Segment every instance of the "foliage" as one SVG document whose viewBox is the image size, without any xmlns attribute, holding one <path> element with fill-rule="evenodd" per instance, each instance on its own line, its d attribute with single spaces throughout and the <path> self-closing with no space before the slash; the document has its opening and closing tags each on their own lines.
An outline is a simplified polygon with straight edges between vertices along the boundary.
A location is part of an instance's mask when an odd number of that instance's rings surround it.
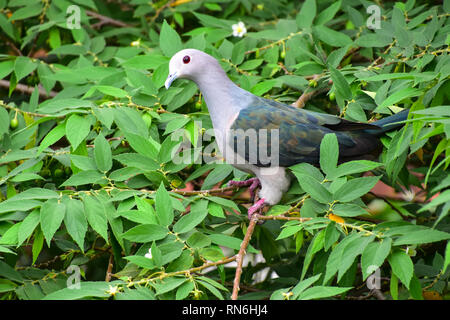
<svg viewBox="0 0 450 320">
<path fill-rule="evenodd" d="M 232 80 L 250 92 L 288 103 L 296 102 L 302 92 L 316 94 L 304 108 L 338 115 L 350 120 L 368 122 L 408 107 L 411 111 L 403 128 L 382 137 L 384 149 L 378 162 L 363 160 L 337 164 L 338 149 L 335 136 L 329 135 L 322 141 L 320 168 L 301 163 L 290 168 L 296 179 L 280 204 L 269 209 L 267 222 L 256 226 L 247 251 L 251 256 L 262 252 L 263 260 L 242 270 L 240 298 L 303 299 L 373 297 L 363 282 L 374 272 L 382 279 L 378 292 L 390 299 L 448 298 L 450 251 L 450 199 L 448 167 L 450 163 L 450 93 L 449 22 L 450 1 L 431 7 L 426 1 L 382 2 L 380 28 L 372 30 L 366 26 L 368 1 L 339 1 L 197 0 L 125 1 L 73 0 L 0 0 L 1 53 L 0 72 L 3 88 L 0 115 L 0 293 L 2 299 L 80 299 L 84 298 L 147 299 L 229 299 L 236 267 L 225 264 L 233 261 L 247 230 L 248 195 L 225 186 L 230 179 L 243 179 L 247 175 L 224 163 L 202 163 L 203 157 L 215 154 L 210 141 L 201 135 L 212 128 L 206 106 L 194 83 L 178 79 L 168 91 L 164 87 L 170 57 L 181 48 L 197 48 L 216 56 Z M 173 161 L 183 137 L 173 138 L 180 128 L 197 149 L 187 150 L 195 156 L 186 164 Z M 74 17 L 66 11 L 69 5 L 80 6 L 81 29 L 68 28 Z M 397 190 L 393 199 L 370 190 L 382 182 Z M 248 32 L 241 38 L 233 36 L 232 25 L 243 21 Z M 66 287 L 78 271 L 83 278 L 77 291 Z M 252 276 L 265 268 L 267 276 L 253 282 Z"/>
</svg>

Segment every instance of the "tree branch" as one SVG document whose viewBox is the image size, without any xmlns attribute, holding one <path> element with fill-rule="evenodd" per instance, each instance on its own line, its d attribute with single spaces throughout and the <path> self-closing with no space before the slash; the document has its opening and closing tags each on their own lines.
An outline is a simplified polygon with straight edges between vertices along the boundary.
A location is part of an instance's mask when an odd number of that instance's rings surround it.
<svg viewBox="0 0 450 320">
<path fill-rule="evenodd" d="M 16 86 L 15 90 L 17 90 L 30 95 L 34 92 L 35 88 L 33 87 L 18 83 Z M 58 93 L 59 92 L 51 91 L 48 94 L 46 91 L 42 86 L 40 83 L 38 86 L 38 91 L 40 96 L 47 98 L 55 97 Z M 0 80 L 0 87 L 9 88 L 10 88 L 10 81 L 4 80 Z"/>
<path fill-rule="evenodd" d="M 111 253 L 109 259 L 107 271 L 106 273 L 105 282 L 110 282 L 112 273 L 113 265 L 113 253 Z"/>
<path fill-rule="evenodd" d="M 233 289 L 231 299 L 233 300 L 237 300 L 239 289 L 240 291 L 239 285 L 242 272 L 243 259 L 246 253 L 246 250 L 248 246 L 255 227 L 258 221 L 259 215 L 254 214 L 250 220 L 249 227 L 248 225 L 247 231 L 241 244 L 240 249 L 236 258 L 237 264 L 235 276 L 233 283 Z"/>
<path fill-rule="evenodd" d="M 97 23 L 90 26 L 93 28 L 100 28 L 103 24 L 108 24 L 119 27 L 130 27 L 132 26 L 121 21 L 113 19 L 109 17 L 105 16 L 93 11 L 87 10 L 86 13 L 87 15 L 95 18 L 99 20 L 101 20 Z"/>
<path fill-rule="evenodd" d="M 297 101 L 293 103 L 294 106 L 298 108 L 303 108 L 308 100 L 309 100 L 313 97 L 324 92 L 326 92 L 330 89 L 326 88 L 316 90 L 307 92 L 307 90 L 299 97 Z"/>
</svg>

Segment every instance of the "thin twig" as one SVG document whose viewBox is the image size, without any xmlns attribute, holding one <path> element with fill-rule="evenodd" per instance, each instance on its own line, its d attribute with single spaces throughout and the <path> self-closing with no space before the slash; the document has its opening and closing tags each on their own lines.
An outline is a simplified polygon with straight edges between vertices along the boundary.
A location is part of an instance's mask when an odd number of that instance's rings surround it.
<svg viewBox="0 0 450 320">
<path fill-rule="evenodd" d="M 156 11 L 154 16 L 152 16 L 149 22 L 150 25 L 158 18 L 162 11 L 172 5 L 175 1 L 176 0 L 171 0 L 169 1 L 158 9 Z"/>
<path fill-rule="evenodd" d="M 259 214 L 254 214 L 251 219 L 244 238 L 241 244 L 240 249 L 236 258 L 237 264 L 235 276 L 233 284 L 233 289 L 231 299 L 233 300 L 237 300 L 239 290 L 240 278 L 241 278 L 243 261 L 248 246 L 255 227 L 258 221 Z"/>
<path fill-rule="evenodd" d="M 261 215 L 256 215 L 259 220 L 285 220 L 290 221 L 294 220 L 302 222 L 311 220 L 313 218 L 307 217 L 298 217 L 294 216 L 292 217 L 279 215 L 275 216 L 271 215 L 267 216 Z"/>
<path fill-rule="evenodd" d="M 105 282 L 110 282 L 112 273 L 113 263 L 113 253 L 111 253 L 109 258 L 108 267 L 106 273 Z"/>
<path fill-rule="evenodd" d="M 34 92 L 35 88 L 33 87 L 18 83 L 14 89 L 30 95 Z M 54 97 L 59 93 L 51 90 L 48 94 L 46 91 L 39 83 L 38 87 L 38 91 L 40 96 L 48 98 L 50 97 Z M 0 87 L 9 88 L 10 86 L 10 81 L 4 80 L 0 80 Z"/>
<path fill-rule="evenodd" d="M 175 190 L 171 190 L 171 192 L 185 196 L 193 195 L 197 195 L 201 194 L 205 195 L 219 193 L 230 191 L 237 189 L 237 187 L 235 186 L 231 186 L 227 187 L 221 188 L 206 190 L 201 190 L 187 191 Z"/>
<path fill-rule="evenodd" d="M 294 106 L 298 108 L 303 108 L 308 100 L 317 95 L 328 91 L 330 89 L 328 88 L 323 88 L 313 91 L 306 91 L 299 97 L 297 101 L 293 103 Z"/>
<path fill-rule="evenodd" d="M 90 26 L 94 28 L 100 28 L 103 24 L 108 24 L 119 27 L 130 27 L 132 26 L 121 21 L 113 19 L 109 17 L 105 16 L 93 11 L 87 10 L 86 13 L 87 15 L 95 18 L 101 21 L 97 23 Z"/>
<path fill-rule="evenodd" d="M 236 256 L 231 256 L 233 257 L 228 257 L 215 262 L 211 262 L 205 263 L 199 267 L 195 267 L 185 270 L 176 271 L 168 273 L 161 274 L 156 277 L 152 278 L 147 278 L 136 281 L 132 281 L 128 282 L 127 286 L 133 286 L 145 284 L 154 281 L 158 279 L 161 280 L 165 278 L 179 275 L 183 275 L 195 273 L 207 268 L 220 265 L 226 264 L 232 262 L 236 260 Z M 119 275 L 112 274 L 113 277 L 119 278 Z"/>
<path fill-rule="evenodd" d="M 62 118 L 65 116 L 55 116 L 46 114 L 42 114 L 33 112 L 25 111 L 15 107 L 9 105 L 0 100 L 0 106 L 4 107 L 6 109 L 13 110 L 19 113 L 26 114 L 30 116 L 41 117 L 49 117 Z"/>
</svg>

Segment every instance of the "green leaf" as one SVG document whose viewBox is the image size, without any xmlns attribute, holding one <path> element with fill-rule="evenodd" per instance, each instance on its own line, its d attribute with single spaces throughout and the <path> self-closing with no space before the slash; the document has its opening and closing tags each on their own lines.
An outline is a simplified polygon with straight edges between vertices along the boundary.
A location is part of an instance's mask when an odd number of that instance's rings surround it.
<svg viewBox="0 0 450 320">
<path fill-rule="evenodd" d="M 242 70 L 253 70 L 257 68 L 257 67 L 261 65 L 261 63 L 265 60 L 261 59 L 254 59 L 252 60 L 248 60 L 246 61 L 238 67 Z"/>
<path fill-rule="evenodd" d="M 122 89 L 110 86 L 102 85 L 98 85 L 91 88 L 92 89 L 97 90 L 106 95 L 109 95 L 114 97 L 123 98 L 127 96 L 128 95 L 127 91 L 126 91 Z"/>
<path fill-rule="evenodd" d="M 111 149 L 109 143 L 104 137 L 102 133 L 99 133 L 99 134 L 94 141 L 94 156 L 97 167 L 99 171 L 106 172 L 110 170 L 112 166 L 112 156 Z"/>
<path fill-rule="evenodd" d="M 173 227 L 174 232 L 179 233 L 183 233 L 187 232 L 191 230 L 200 223 L 204 220 L 208 213 L 207 208 L 208 201 L 200 200 L 195 202 L 191 205 L 191 209 L 189 213 L 184 215 L 177 221 Z"/>
<path fill-rule="evenodd" d="M 333 206 L 333 213 L 339 216 L 344 217 L 354 217 L 367 214 L 369 213 L 364 209 L 358 205 L 352 204 L 337 204 Z"/>
<path fill-rule="evenodd" d="M 73 150 L 77 149 L 79 145 L 88 135 L 90 131 L 91 123 L 88 119 L 77 114 L 72 114 L 68 119 L 66 124 L 65 129 L 66 136 L 72 146 Z M 58 137 L 57 132 L 55 132 L 55 138 Z M 59 127 L 58 125 L 54 130 Z"/>
<path fill-rule="evenodd" d="M 84 212 L 86 217 L 89 224 L 107 243 L 109 242 L 108 237 L 108 224 L 107 217 L 104 206 L 98 198 L 94 196 L 84 195 L 83 194 L 82 198 L 84 206 Z"/>
<path fill-rule="evenodd" d="M 450 239 L 450 233 L 444 232 L 438 230 L 430 229 L 420 230 L 409 232 L 401 236 L 394 241 L 394 245 L 398 246 L 408 244 L 419 244 L 435 242 Z"/>
<path fill-rule="evenodd" d="M 8 132 L 8 130 L 10 123 L 9 115 L 5 108 L 0 108 L 0 140 L 3 134 Z"/>
<path fill-rule="evenodd" d="M 174 218 L 173 208 L 171 198 L 169 194 L 163 185 L 162 181 L 156 193 L 155 200 L 155 204 L 157 216 L 160 225 L 167 226 L 171 224 Z"/>
<path fill-rule="evenodd" d="M 166 57 L 161 55 L 153 54 L 150 54 L 146 55 L 141 55 L 135 56 L 128 60 L 123 63 L 122 62 L 122 66 L 141 70 L 150 69 L 155 69 L 161 65 L 169 62 L 169 58 Z"/>
<path fill-rule="evenodd" d="M 435 106 L 433 107 L 420 110 L 413 111 L 412 113 L 417 114 L 421 114 L 439 117 L 450 117 L 450 106 L 446 105 L 444 106 Z"/>
<path fill-rule="evenodd" d="M 297 224 L 298 225 L 287 226 L 283 228 L 278 236 L 275 240 L 279 240 L 292 236 L 304 228 L 302 226 Z"/>
<path fill-rule="evenodd" d="M 321 203 L 327 204 L 331 202 L 332 200 L 332 195 L 321 183 L 314 179 L 311 179 L 309 176 L 301 174 L 296 174 L 297 180 L 298 178 L 299 183 L 303 190 L 307 190 L 311 197 Z"/>
<path fill-rule="evenodd" d="M 155 87 L 158 88 L 162 87 L 164 84 L 169 72 L 169 64 L 167 63 L 159 66 L 154 72 L 152 77 L 152 81 Z"/>
<path fill-rule="evenodd" d="M 148 137 L 148 127 L 146 123 L 142 118 L 142 114 L 136 110 L 131 108 L 114 108 L 113 111 L 114 116 L 114 120 L 118 127 L 120 128 L 127 138 L 132 139 L 134 136 L 128 137 L 128 133 L 131 133 L 140 137 L 144 139 Z M 133 141 L 129 141 L 130 143 Z"/>
<path fill-rule="evenodd" d="M 326 251 L 333 246 L 336 241 L 339 240 L 341 234 L 338 229 L 336 225 L 336 222 L 332 221 L 327 225 L 327 226 L 325 230 L 324 243 L 324 250 Z"/>
<path fill-rule="evenodd" d="M 333 180 L 339 177 L 347 175 L 369 171 L 374 169 L 382 165 L 381 163 L 371 161 L 367 160 L 356 160 L 354 161 L 346 162 L 339 165 L 337 169 L 330 175 L 329 179 Z"/>
<path fill-rule="evenodd" d="M 164 20 L 161 30 L 160 35 L 159 46 L 164 54 L 169 57 L 170 57 L 183 48 L 182 45 L 181 39 L 177 32 L 168 24 L 166 20 Z"/>
<path fill-rule="evenodd" d="M 324 177 L 320 170 L 312 165 L 308 163 L 300 163 L 290 167 L 293 172 L 297 177 L 298 179 L 298 175 L 305 175 L 315 179 L 316 180 L 320 182 L 324 181 Z"/>
<path fill-rule="evenodd" d="M 300 294 L 306 289 L 313 284 L 320 278 L 321 274 L 319 274 L 314 276 L 303 280 L 298 283 L 291 291 L 293 294 L 292 300 L 293 299 L 297 299 Z"/>
<path fill-rule="evenodd" d="M 447 269 L 450 264 L 450 241 L 448 241 L 447 244 L 445 252 L 445 257 L 444 264 L 442 268 L 443 273 L 445 273 Z"/>
<path fill-rule="evenodd" d="M 335 171 L 338 162 L 339 150 L 337 138 L 335 134 L 331 133 L 332 134 L 326 134 L 322 140 L 320 146 L 320 166 L 322 170 L 327 174 L 331 174 Z"/>
<path fill-rule="evenodd" d="M 365 34 L 360 37 L 356 39 L 355 44 L 361 47 L 384 47 L 389 45 L 392 41 L 392 37 L 389 36 L 372 33 L 368 34 Z"/>
<path fill-rule="evenodd" d="M 192 281 L 188 281 L 179 286 L 176 292 L 176 300 L 182 300 L 186 298 L 190 293 L 190 292 L 194 290 L 194 282 Z"/>
<path fill-rule="evenodd" d="M 343 0 L 339 0 L 334 2 L 330 5 L 324 10 L 320 12 L 317 16 L 315 23 L 317 25 L 325 24 L 326 23 L 332 19 L 338 11 L 341 5 L 342 1 Z"/>
<path fill-rule="evenodd" d="M 69 234 L 72 238 L 78 245 L 84 253 L 84 239 L 88 228 L 88 224 L 85 216 L 84 209 L 82 202 L 78 200 L 66 198 L 65 205 L 66 203 L 66 214 L 64 219 L 64 223 L 66 227 Z"/>
<path fill-rule="evenodd" d="M 317 9 L 315 0 L 306 0 L 303 4 L 301 9 L 299 13 L 297 14 L 296 18 L 296 22 L 299 28 L 307 28 L 312 26 L 312 23 L 315 17 Z"/>
<path fill-rule="evenodd" d="M 204 281 L 199 280 L 198 283 L 199 283 L 211 292 L 215 296 L 220 300 L 222 300 L 224 299 L 222 295 L 219 290 L 218 291 L 215 287 Z"/>
<path fill-rule="evenodd" d="M 5 231 L 0 239 L 0 244 L 5 245 L 17 245 L 18 243 L 18 233 L 22 223 L 20 222 L 18 223 L 12 224 L 8 224 L 10 227 Z"/>
<path fill-rule="evenodd" d="M 375 112 L 381 111 L 383 109 L 395 104 L 404 99 L 421 95 L 422 94 L 422 90 L 410 87 L 406 87 L 406 88 L 396 91 L 392 94 L 387 97 L 374 111 Z"/>
<path fill-rule="evenodd" d="M 151 246 L 152 261 L 154 262 L 155 266 L 160 267 L 162 266 L 162 259 L 161 250 L 157 247 L 155 242 L 153 241 L 152 245 Z"/>
<path fill-rule="evenodd" d="M 22 222 L 20 225 L 18 232 L 18 245 L 20 246 L 33 232 L 38 225 L 40 221 L 40 211 L 36 209 L 29 214 L 27 216 Z"/>
<path fill-rule="evenodd" d="M 38 227 L 34 234 L 34 239 L 32 247 L 32 257 L 33 255 L 32 264 L 34 264 L 35 263 L 43 247 L 44 240 L 44 236 L 41 230 L 42 229 Z"/>
<path fill-rule="evenodd" d="M 100 298 L 106 298 L 110 296 L 108 292 L 110 286 L 114 286 L 116 284 L 113 282 L 105 282 L 97 281 L 93 282 L 87 281 L 80 281 L 80 288 L 75 289 L 71 287 L 64 288 L 60 290 L 52 292 L 43 298 L 43 300 L 73 300 L 89 298 L 95 297 Z"/>
<path fill-rule="evenodd" d="M 390 282 L 390 293 L 393 299 L 394 300 L 398 300 L 398 277 L 392 271 Z"/>
<path fill-rule="evenodd" d="M 346 246 L 350 243 L 356 239 L 359 240 L 361 236 L 357 233 L 353 233 L 347 236 L 334 247 L 327 261 L 326 266 L 326 271 L 323 283 L 327 283 L 336 273 L 338 271 L 340 264 L 342 260 L 342 254 Z"/>
<path fill-rule="evenodd" d="M 424 300 L 422 292 L 423 292 L 422 286 L 421 283 L 418 278 L 414 275 L 413 275 L 412 279 L 411 279 L 409 291 L 412 297 L 417 300 Z"/>
<path fill-rule="evenodd" d="M 318 38 L 325 43 L 335 47 L 342 47 L 353 43 L 352 39 L 344 33 L 336 31 L 322 25 L 319 25 L 314 27 L 314 31 Z"/>
<path fill-rule="evenodd" d="M 183 278 L 170 277 L 165 279 L 156 281 L 151 284 L 154 288 L 156 292 L 156 295 L 164 294 L 165 293 L 174 290 L 185 282 L 188 281 L 187 279 L 183 277 Z"/>
<path fill-rule="evenodd" d="M 143 224 L 132 228 L 123 234 L 123 238 L 127 239 L 134 242 L 145 243 L 154 241 L 162 239 L 166 237 L 168 233 L 167 228 L 163 226 L 154 224 Z"/>
<path fill-rule="evenodd" d="M 198 13 L 194 11 L 193 13 L 199 20 L 202 24 L 208 27 L 222 28 L 226 29 L 230 29 L 230 35 L 231 33 L 231 26 L 235 22 L 224 19 L 222 19 L 207 15 L 199 13 Z"/>
<path fill-rule="evenodd" d="M 40 222 L 42 231 L 45 238 L 48 246 L 50 247 L 50 243 L 53 236 L 57 230 L 60 226 L 64 218 L 66 211 L 66 206 L 57 199 L 49 199 L 41 206 L 40 215 Z"/>
<path fill-rule="evenodd" d="M 348 181 L 340 188 L 334 193 L 334 199 L 343 202 L 349 202 L 354 200 L 368 193 L 375 185 L 379 181 L 380 177 L 372 176 L 357 178 Z"/>
<path fill-rule="evenodd" d="M 42 4 L 38 2 L 39 3 L 33 3 L 31 4 L 14 11 L 14 13 L 9 17 L 9 21 L 20 20 L 26 19 L 37 15 L 42 12 Z"/>
<path fill-rule="evenodd" d="M 14 71 L 16 75 L 17 81 L 19 81 L 23 78 L 30 74 L 32 72 L 37 68 L 37 63 L 32 61 L 31 59 L 27 57 L 20 56 L 16 58 L 14 67 Z"/>
<path fill-rule="evenodd" d="M 418 210 L 419 213 L 430 209 L 436 207 L 441 204 L 446 203 L 450 201 L 450 189 L 446 190 L 441 193 L 430 202 Z"/>
<path fill-rule="evenodd" d="M 142 268 L 153 269 L 155 266 L 152 259 L 147 258 L 142 256 L 129 256 L 123 258 L 138 266 Z"/>
<path fill-rule="evenodd" d="M 0 13 L 0 29 L 6 33 L 11 39 L 16 40 L 17 40 L 15 29 L 13 25 L 6 17 L 3 13 Z M 2 73 L 0 70 L 0 79 L 2 79 L 7 75 L 2 74 Z M 1 70 L 1 66 L 0 69 Z"/>
<path fill-rule="evenodd" d="M 89 170 L 87 171 L 83 171 L 73 175 L 62 184 L 61 183 L 61 187 L 68 186 L 77 186 L 81 185 L 97 183 L 101 181 L 104 176 L 100 173 L 97 171 L 93 170 Z"/>
<path fill-rule="evenodd" d="M 375 236 L 371 236 L 365 237 L 359 236 L 361 237 L 354 237 L 351 242 L 350 240 L 343 250 L 341 256 L 341 260 L 339 264 L 338 271 L 338 276 L 337 280 L 340 281 L 346 272 L 351 266 L 355 260 L 357 256 L 361 254 L 370 242 L 374 240 Z"/>
<path fill-rule="evenodd" d="M 219 197 L 213 196 L 208 196 L 207 199 L 221 205 L 222 206 L 230 208 L 237 211 L 237 212 L 241 212 L 239 208 L 234 201 Z"/>
<path fill-rule="evenodd" d="M 388 260 L 393 272 L 408 289 L 414 272 L 414 266 L 412 261 L 410 257 L 404 251 L 400 250 L 396 250 L 389 255 Z"/>
<path fill-rule="evenodd" d="M 299 301 L 300 300 L 309 300 L 316 299 L 327 298 L 342 294 L 343 293 L 353 288 L 351 287 L 347 287 L 339 288 L 341 287 L 321 286 L 318 286 L 307 289 L 298 296 Z"/>
<path fill-rule="evenodd" d="M 202 186 L 202 190 L 206 190 L 209 189 L 219 182 L 223 180 L 233 171 L 233 167 L 231 165 L 224 163 L 220 163 L 222 164 L 214 164 L 215 168 L 209 173 L 207 177 L 204 181 Z"/>
<path fill-rule="evenodd" d="M 146 156 L 140 154 L 132 153 L 123 153 L 121 154 L 115 155 L 113 158 L 116 160 L 129 167 L 134 167 L 144 171 L 152 171 L 156 170 L 160 168 L 159 164 L 154 160 Z"/>
<path fill-rule="evenodd" d="M 316 234 L 310 244 L 306 253 L 302 269 L 300 280 L 304 280 L 303 279 L 306 274 L 308 268 L 315 254 L 322 249 L 324 244 L 325 231 L 323 228 L 321 231 Z"/>
<path fill-rule="evenodd" d="M 160 145 L 150 137 L 146 138 L 143 136 L 139 135 L 129 132 L 124 132 L 126 139 L 134 150 L 140 154 L 154 160 L 156 160 L 160 149 Z"/>
<path fill-rule="evenodd" d="M 202 248 L 210 245 L 211 243 L 211 239 L 206 235 L 200 232 L 193 232 L 186 241 L 187 244 L 192 248 Z"/>
<path fill-rule="evenodd" d="M 245 42 L 242 40 L 238 42 L 233 46 L 231 60 L 233 64 L 238 65 L 242 63 L 245 57 Z"/>
<path fill-rule="evenodd" d="M 93 107 L 93 103 L 90 101 L 72 98 L 62 99 L 57 99 L 53 98 L 53 99 L 46 100 L 39 105 L 38 110 L 40 113 L 49 114 L 57 114 L 62 113 L 65 109 L 77 109 L 78 112 L 81 112 L 83 108 L 91 109 Z"/>
<path fill-rule="evenodd" d="M 10 280 L 22 283 L 24 282 L 24 280 L 20 273 L 6 263 L 4 261 L 0 260 L 0 276 Z"/>
<path fill-rule="evenodd" d="M 335 86 L 337 91 L 342 98 L 346 100 L 348 100 L 352 99 L 352 93 L 349 85 L 347 81 L 340 71 L 332 67 L 330 67 L 331 77 L 333 81 L 334 86 Z"/>
<path fill-rule="evenodd" d="M 230 248 L 235 250 L 239 250 L 242 243 L 241 239 L 223 234 L 212 234 L 208 236 L 212 243 L 214 243 L 218 245 Z M 253 246 L 249 245 L 247 249 L 249 253 L 258 253 L 258 252 Z"/>
</svg>

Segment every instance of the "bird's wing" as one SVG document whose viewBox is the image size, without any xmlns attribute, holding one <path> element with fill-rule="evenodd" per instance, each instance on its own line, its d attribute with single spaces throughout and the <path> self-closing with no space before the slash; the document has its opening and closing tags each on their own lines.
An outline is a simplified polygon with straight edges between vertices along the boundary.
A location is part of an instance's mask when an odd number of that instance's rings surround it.
<svg viewBox="0 0 450 320">
<path fill-rule="evenodd" d="M 347 131 L 341 131 L 340 127 L 350 127 L 360 125 L 364 128 L 373 126 L 362 124 L 356 124 L 331 115 L 322 114 L 296 108 L 269 100 L 265 100 L 242 109 L 230 128 L 231 139 L 228 139 L 234 151 L 251 163 L 257 166 L 268 166 L 273 165 L 273 159 L 277 160 L 279 166 L 285 167 L 304 162 L 315 164 L 319 163 L 320 145 L 323 137 L 328 133 L 335 133 L 339 144 L 341 157 L 363 154 L 370 151 L 370 141 L 361 141 L 360 136 Z M 278 158 L 274 158 L 277 153 L 278 144 Z"/>
</svg>

